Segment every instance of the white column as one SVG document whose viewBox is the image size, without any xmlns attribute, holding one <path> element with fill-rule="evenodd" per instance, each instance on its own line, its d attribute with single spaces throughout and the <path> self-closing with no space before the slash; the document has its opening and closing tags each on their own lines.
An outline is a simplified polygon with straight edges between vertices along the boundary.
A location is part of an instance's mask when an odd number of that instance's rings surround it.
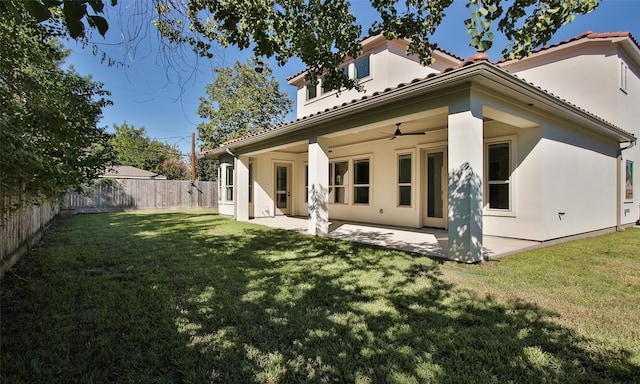
<svg viewBox="0 0 640 384">
<path fill-rule="evenodd" d="M 329 196 L 329 167 L 328 148 L 325 141 L 321 138 L 313 138 L 309 140 L 308 155 L 308 233 L 314 235 L 327 235 L 329 232 L 329 216 L 328 212 Z"/>
<path fill-rule="evenodd" d="M 483 130 L 482 107 L 478 102 L 474 101 L 472 92 L 468 92 L 453 99 L 450 105 L 448 120 L 448 158 L 449 175 L 448 198 L 448 234 L 449 242 L 448 257 L 453 260 L 470 263 L 483 261 L 482 239 L 483 171 Z"/>
<path fill-rule="evenodd" d="M 237 221 L 249 221 L 249 156 L 240 156 L 235 159 L 235 168 L 236 178 L 234 187 L 236 192 L 235 195 L 235 204 L 236 210 L 235 217 Z"/>
</svg>

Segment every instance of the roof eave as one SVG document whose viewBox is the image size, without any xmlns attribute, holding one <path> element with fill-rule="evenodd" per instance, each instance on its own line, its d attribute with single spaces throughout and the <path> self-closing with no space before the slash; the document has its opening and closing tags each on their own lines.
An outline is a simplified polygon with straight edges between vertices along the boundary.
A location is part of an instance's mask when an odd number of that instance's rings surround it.
<svg viewBox="0 0 640 384">
<path fill-rule="evenodd" d="M 355 113 L 364 109 L 372 109 L 383 103 L 400 101 L 406 98 L 473 80 L 476 76 L 482 76 L 529 97 L 551 109 L 577 120 L 595 130 L 612 136 L 623 142 L 636 141 L 635 136 L 594 115 L 571 104 L 544 90 L 486 62 L 478 62 L 419 81 L 414 84 L 400 86 L 393 89 L 352 101 L 352 104 L 323 111 L 311 116 L 296 120 L 281 127 L 241 139 L 211 150 L 199 153 L 199 158 L 214 158 L 230 150 L 234 152 L 238 149 L 261 141 L 275 138 L 305 129 L 321 123 L 337 119 Z"/>
</svg>

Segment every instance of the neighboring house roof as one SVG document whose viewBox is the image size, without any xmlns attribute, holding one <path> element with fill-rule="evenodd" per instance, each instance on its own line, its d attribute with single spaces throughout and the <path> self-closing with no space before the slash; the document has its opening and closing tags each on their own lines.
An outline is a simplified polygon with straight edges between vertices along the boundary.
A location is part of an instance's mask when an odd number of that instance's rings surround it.
<svg viewBox="0 0 640 384">
<path fill-rule="evenodd" d="M 136 167 L 125 165 L 116 165 L 118 166 L 113 166 L 105 171 L 104 174 L 98 177 L 107 178 L 134 179 L 166 179 L 165 176 L 141 169 Z"/>
<path fill-rule="evenodd" d="M 636 141 L 635 135 L 610 123 L 588 111 L 557 96 L 532 83 L 528 82 L 490 62 L 486 54 L 481 53 L 472 56 L 461 64 L 438 73 L 433 73 L 423 78 L 418 78 L 378 92 L 355 99 L 295 120 L 259 131 L 240 138 L 230 140 L 224 143 L 220 147 L 204 151 L 197 154 L 200 158 L 219 155 L 233 148 L 265 139 L 275 137 L 304 129 L 317 122 L 343 115 L 362 107 L 390 101 L 396 99 L 398 95 L 416 92 L 428 92 L 461 81 L 468 81 L 475 76 L 482 78 L 489 79 L 489 84 L 495 84 L 515 90 L 539 101 L 547 110 L 555 109 L 571 115 L 575 118 L 580 119 L 594 130 L 615 137 L 621 141 Z M 630 33 L 622 33 L 595 34 L 588 32 L 554 46 L 584 38 L 619 37 L 629 37 L 637 47 L 637 42 Z M 538 52 L 550 49 L 550 47 L 540 49 Z"/>
</svg>

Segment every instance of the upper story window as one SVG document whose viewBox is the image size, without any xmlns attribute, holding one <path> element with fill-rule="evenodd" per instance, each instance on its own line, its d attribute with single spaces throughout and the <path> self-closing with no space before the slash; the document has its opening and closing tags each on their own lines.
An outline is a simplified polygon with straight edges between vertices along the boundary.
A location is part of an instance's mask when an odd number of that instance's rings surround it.
<svg viewBox="0 0 640 384">
<path fill-rule="evenodd" d="M 317 84 L 313 84 L 309 83 L 311 84 L 307 84 L 306 89 L 306 95 L 307 100 L 310 100 L 317 97 Z"/>
<path fill-rule="evenodd" d="M 367 55 L 355 61 L 355 76 L 357 79 L 361 79 L 370 75 L 370 55 Z"/>
<path fill-rule="evenodd" d="M 628 71 L 628 67 L 625 62 L 621 62 L 620 65 L 620 89 L 625 93 L 629 92 L 628 91 L 627 87 Z"/>
</svg>

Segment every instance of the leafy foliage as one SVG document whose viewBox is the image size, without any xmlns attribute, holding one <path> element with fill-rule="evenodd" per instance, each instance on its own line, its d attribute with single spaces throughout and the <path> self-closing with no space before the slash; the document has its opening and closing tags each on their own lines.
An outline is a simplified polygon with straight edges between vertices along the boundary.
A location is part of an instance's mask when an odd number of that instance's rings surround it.
<svg viewBox="0 0 640 384">
<path fill-rule="evenodd" d="M 55 39 L 24 10 L 20 12 L 17 4 L 1 2 L 0 7 L 0 44 L 2 51 L 0 58 L 0 140 L 2 147 L 0 154 L 0 189 L 2 201 L 6 203 L 13 197 L 12 206 L 4 206 L 8 211 L 25 203 L 15 197 L 22 196 L 35 201 L 56 198 L 70 187 L 78 188 L 101 173 L 111 160 L 110 148 L 107 144 L 108 135 L 104 129 L 97 126 L 103 108 L 111 103 L 105 99 L 109 92 L 103 90 L 101 83 L 94 82 L 88 77 L 82 77 L 71 68 L 65 72 L 61 67 L 66 54 Z"/>
<path fill-rule="evenodd" d="M 252 49 L 257 57 L 275 58 L 280 66 L 296 56 L 308 66 L 307 76 L 310 81 L 322 76 L 324 84 L 332 89 L 360 88 L 358 81 L 347 77 L 339 68 L 346 58 L 359 56 L 361 52 L 358 40 L 363 29 L 350 9 L 349 0 L 322 1 L 316 0 L 243 1 L 191 0 L 187 1 L 153 0 L 157 17 L 153 22 L 169 43 L 191 45 L 196 52 L 204 56 L 212 57 L 212 41 L 227 46 L 234 45 L 242 49 Z M 572 21 L 578 15 L 589 13 L 598 6 L 600 0 L 466 0 L 471 16 L 463 22 L 470 36 L 469 44 L 481 53 L 492 47 L 495 31 L 503 33 L 510 42 L 502 53 L 505 58 L 520 58 L 529 55 L 532 50 L 546 44 L 559 28 Z M 453 4 L 453 0 L 372 0 L 372 5 L 379 14 L 381 19 L 370 26 L 369 33 L 383 33 L 388 38 L 408 38 L 411 42 L 407 52 L 417 54 L 424 65 L 432 62 L 431 52 L 436 46 L 431 38 L 445 18 L 447 9 Z M 62 20 L 72 38 L 84 37 L 85 22 L 104 36 L 109 26 L 101 16 L 106 0 L 38 0 L 28 2 L 28 11 L 39 20 Z M 16 0 L 7 2 L 15 8 Z M 110 0 L 112 7 L 118 0 Z"/>
<path fill-rule="evenodd" d="M 199 140 L 203 142 L 206 148 L 216 148 L 225 141 L 243 136 L 281 122 L 291 109 L 292 102 L 288 99 L 286 94 L 279 90 L 279 83 L 273 76 L 268 64 L 253 58 L 246 63 L 236 62 L 232 68 L 214 68 L 215 78 L 213 82 L 206 87 L 207 97 L 200 97 L 200 105 L 198 109 L 198 114 L 209 121 L 198 125 Z"/>
<path fill-rule="evenodd" d="M 115 161 L 121 165 L 128 165 L 170 177 L 162 172 L 166 170 L 170 171 L 171 175 L 179 179 L 183 179 L 177 170 L 173 168 L 182 161 L 183 156 L 177 147 L 149 138 L 144 127 L 137 128 L 132 125 L 128 125 L 126 122 L 121 125 L 114 124 L 114 134 L 108 141 L 113 148 L 115 153 Z M 166 169 L 164 163 L 167 162 Z"/>
<path fill-rule="evenodd" d="M 161 170 L 161 174 L 165 176 L 170 180 L 188 180 L 190 176 L 188 167 L 184 161 L 180 161 L 175 159 L 166 159 L 162 164 Z"/>
<path fill-rule="evenodd" d="M 104 4 L 102 0 L 30 0 L 23 3 L 25 8 L 32 17 L 38 22 L 43 22 L 50 19 L 58 18 L 62 20 L 69 34 L 73 38 L 80 38 L 85 36 L 85 21 L 91 28 L 95 28 L 103 37 L 108 29 L 108 23 L 104 17 L 100 16 L 104 9 Z M 8 2 L 9 7 L 17 8 L 14 0 Z M 110 0 L 112 6 L 117 5 L 117 0 Z M 94 13 L 89 13 L 88 5 Z"/>
<path fill-rule="evenodd" d="M 155 22 L 161 34 L 171 41 L 191 44 L 198 53 L 211 56 L 209 43 L 216 41 L 226 45 L 235 45 L 242 49 L 252 48 L 257 57 L 275 57 L 280 65 L 295 56 L 301 59 L 308 67 L 307 77 L 311 80 L 323 76 L 325 84 L 332 89 L 360 87 L 357 81 L 348 78 L 338 68 L 347 57 L 356 57 L 361 53 L 358 40 L 363 29 L 349 9 L 350 3 L 345 0 L 329 1 L 313 0 L 309 1 L 285 0 L 271 2 L 234 0 L 221 2 L 212 0 L 189 1 L 184 8 L 169 0 L 155 0 L 158 18 Z M 480 52 L 488 51 L 494 38 L 494 21 L 498 21 L 497 31 L 502 33 L 511 41 L 502 54 L 506 57 L 515 58 L 527 56 L 534 49 L 546 43 L 560 27 L 572 21 L 576 15 L 589 13 L 598 6 L 599 0 L 467 0 L 471 16 L 463 23 L 470 36 L 469 44 Z M 453 0 L 372 0 L 372 5 L 381 17 L 368 29 L 371 34 L 382 32 L 389 39 L 410 38 L 409 53 L 418 54 L 422 63 L 426 65 L 432 62 L 431 52 L 436 46 L 431 38 L 446 17 L 445 11 L 453 4 Z"/>
</svg>

